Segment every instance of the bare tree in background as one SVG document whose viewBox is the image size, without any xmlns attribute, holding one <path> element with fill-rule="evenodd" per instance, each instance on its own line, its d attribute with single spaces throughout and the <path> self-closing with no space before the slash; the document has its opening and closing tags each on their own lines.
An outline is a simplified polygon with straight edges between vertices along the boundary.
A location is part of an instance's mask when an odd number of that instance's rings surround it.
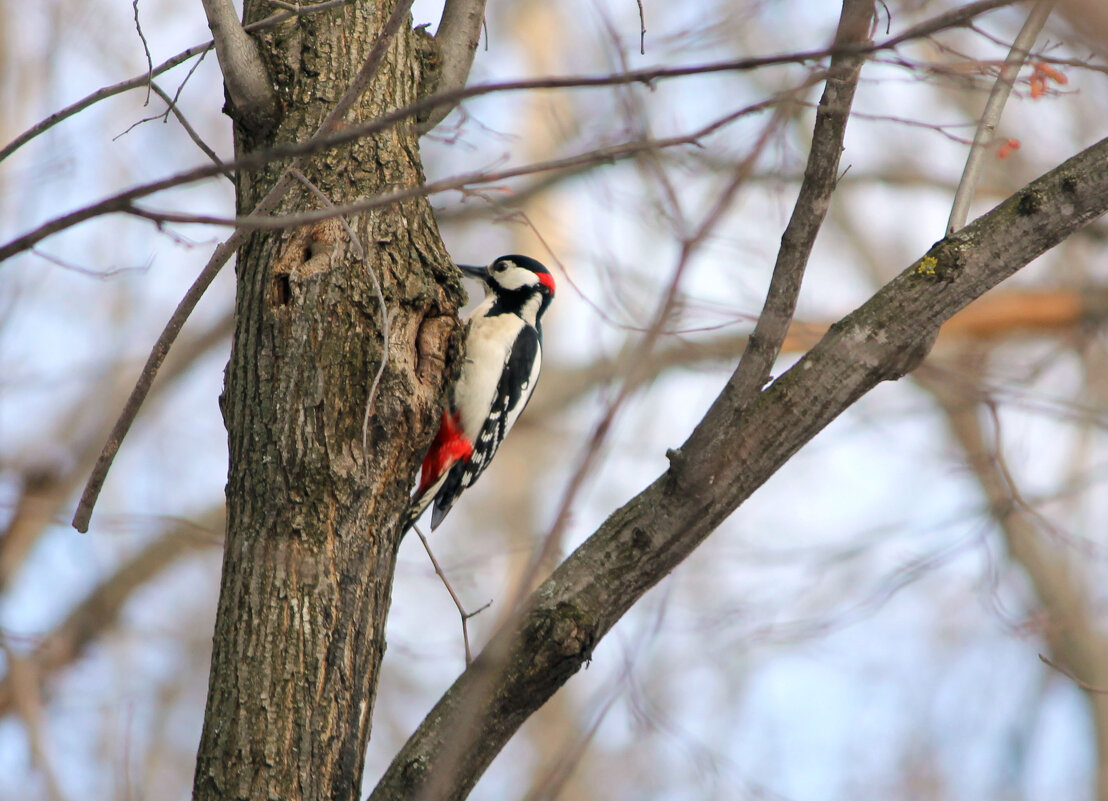
<svg viewBox="0 0 1108 801">
<path fill-rule="evenodd" d="M 1045 669 L 1082 691 L 1093 721 L 1097 798 L 1108 799 L 1108 631 L 1100 619 L 1094 569 L 1073 554 L 1101 559 L 1099 534 L 1061 535 L 1009 468 L 995 395 L 983 379 L 991 339 L 1069 337 L 1098 328 L 1107 305 L 1096 285 L 982 295 L 1053 247 L 1102 249 L 1103 232 L 1092 223 L 1108 209 L 1108 142 L 1099 130 L 1065 159 L 1000 185 L 982 184 L 982 172 L 1022 146 L 996 130 L 1010 89 L 1034 98 L 1065 91 L 1067 76 L 1104 77 L 1101 57 L 1054 47 L 1050 3 L 903 4 L 885 25 L 870 0 L 845 0 L 835 31 L 769 52 L 742 40 L 743 21 L 768 11 L 705 6 L 705 20 L 662 40 L 682 56 L 639 69 L 615 43 L 616 63 L 562 66 L 537 40 L 559 40 L 547 15 L 521 5 L 515 27 L 536 77 L 511 83 L 469 79 L 485 4 L 449 0 L 434 37 L 411 25 L 408 2 L 245 3 L 242 22 L 226 0 L 203 0 L 234 129 L 234 155 L 221 158 L 157 82 L 163 71 L 208 51 L 207 44 L 77 103 L 12 140 L 2 158 L 126 89 L 147 89 L 163 99 L 208 160 L 160 179 L 130 181 L 73 211 L 49 215 L 0 241 L 0 258 L 54 259 L 50 244 L 82 223 L 121 214 L 168 228 L 210 223 L 231 232 L 214 250 L 160 336 L 133 391 L 131 370 L 100 375 L 96 411 L 80 398 L 41 437 L 67 446 L 58 462 L 4 453 L 13 494 L 0 543 L 0 589 L 9 601 L 36 548 L 91 473 L 74 522 L 87 529 L 110 465 L 136 417 L 234 331 L 220 407 L 230 440 L 225 523 L 218 502 L 160 528 L 41 638 L 5 637 L 7 675 L 0 687 L 0 710 L 20 716 L 45 797 L 66 798 L 67 779 L 43 730 L 52 673 L 60 672 L 115 625 L 135 590 L 226 533 L 207 702 L 193 789 L 194 798 L 356 798 L 362 793 L 365 757 L 383 672 L 385 633 L 410 482 L 457 367 L 461 290 L 428 198 L 458 189 L 467 203 L 441 212 L 439 221 L 482 244 L 489 217 L 514 222 L 520 249 L 566 268 L 558 305 L 571 300 L 581 264 L 609 261 L 621 289 L 642 278 L 649 294 L 582 294 L 624 336 L 614 358 L 547 367 L 539 394 L 503 456 L 523 478 L 490 477 L 467 503 L 473 529 L 495 528 L 495 515 L 540 508 L 542 517 L 509 520 L 524 533 L 522 557 L 480 636 L 482 649 L 414 731 L 389 717 L 389 741 L 403 742 L 371 798 L 465 798 L 518 729 L 583 666 L 620 619 L 802 448 L 879 383 L 915 374 L 947 424 L 1011 558 L 1027 575 L 1029 613 L 1042 637 Z M 849 126 L 880 114 L 851 112 L 860 83 L 878 66 L 947 85 L 976 125 L 953 135 L 971 156 L 957 187 L 859 154 L 840 164 Z M 602 465 L 637 393 L 680 368 L 716 363 L 737 365 L 683 444 L 641 441 L 665 454 L 669 466 L 586 537 L 570 535 L 586 488 L 604 485 Z M 687 335 L 697 263 L 728 237 L 745 192 L 772 183 L 785 183 L 791 212 L 751 331 Z M 611 162 L 626 164 L 675 257 L 637 273 L 618 259 L 575 253 L 572 235 L 552 230 L 558 194 Z M 881 253 L 843 192 L 899 181 L 914 191 L 941 191 L 954 207 L 946 237 L 914 253 Z M 529 99 L 586 88 L 606 91 L 602 106 L 531 111 L 522 166 L 466 162 L 466 130 L 498 96 Z M 826 216 L 862 274 L 881 287 L 845 318 L 796 320 L 802 280 Z M 651 93 L 716 75 L 741 77 L 743 91 L 682 132 L 661 134 Z M 525 785 L 528 798 L 556 797 L 588 762 L 589 743 L 618 692 L 582 714 Z M 235 308 L 191 335 L 185 323 L 229 258 L 235 256 Z M 156 202 L 166 190 L 234 179 L 235 213 L 199 210 L 176 193 L 173 208 Z M 992 13 L 1008 14 L 1007 56 L 984 62 L 961 53 Z M 574 449 L 544 425 L 602 386 L 596 417 L 575 426 Z M 925 749 L 904 752 L 901 797 L 920 797 Z M 804 170 L 766 174 L 775 150 L 805 141 Z M 686 56 L 714 36 L 733 39 L 738 55 L 712 62 Z M 450 159 L 446 177 L 425 179 L 420 137 Z M 538 453 L 563 476 L 564 494 L 541 495 Z M 1104 421 L 1094 393 L 1074 402 L 1093 437 Z M 975 190 L 1001 202 L 966 226 Z M 598 144 L 588 121 L 608 117 L 617 123 Z M 643 3 L 633 39 L 645 38 L 654 9 Z M 1060 11 L 1077 28 L 1086 12 L 1071 2 Z M 1093 378 L 1099 349 L 1089 346 L 1081 363 Z M 635 788 L 632 766 L 605 778 Z M 907 572 L 921 576 L 943 561 L 938 555 Z M 720 145 L 741 123 L 744 146 Z M 129 765 L 115 791 L 131 798 Z M 137 30 L 156 24 L 135 4 Z M 933 120 L 916 124 L 944 136 L 950 129 Z M 465 234 L 466 216 L 481 218 L 476 234 Z M 606 20 L 612 42 L 628 35 Z M 580 784 L 565 793 L 609 792 Z M 795 488 L 796 509 L 812 488 Z M 801 354 L 786 370 L 781 353 Z"/>
</svg>

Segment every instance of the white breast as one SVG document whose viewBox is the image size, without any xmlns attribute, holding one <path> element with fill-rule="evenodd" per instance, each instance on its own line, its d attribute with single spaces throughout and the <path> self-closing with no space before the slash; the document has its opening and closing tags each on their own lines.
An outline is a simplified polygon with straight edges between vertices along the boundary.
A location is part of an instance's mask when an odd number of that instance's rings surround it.
<svg viewBox="0 0 1108 801">
<path fill-rule="evenodd" d="M 487 318 L 484 313 L 494 300 L 490 296 L 474 310 L 467 335 L 465 354 L 466 361 L 454 390 L 454 407 L 461 412 L 461 431 L 474 443 L 484 424 L 486 415 L 491 405 L 512 345 L 525 322 L 513 314 L 502 314 Z"/>
</svg>

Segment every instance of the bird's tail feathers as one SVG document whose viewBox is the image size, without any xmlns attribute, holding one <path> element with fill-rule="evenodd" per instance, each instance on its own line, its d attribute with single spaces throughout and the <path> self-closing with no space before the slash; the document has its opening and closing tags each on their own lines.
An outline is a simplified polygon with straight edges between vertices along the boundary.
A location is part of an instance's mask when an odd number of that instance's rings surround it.
<svg viewBox="0 0 1108 801">
<path fill-rule="evenodd" d="M 422 515 L 427 508 L 432 502 L 434 498 L 434 492 L 426 492 L 414 497 L 413 497 L 403 522 L 401 530 L 401 536 L 407 533 Z"/>
<path fill-rule="evenodd" d="M 431 484 L 413 496 L 401 530 L 402 536 L 409 531 L 435 499 L 450 474 L 451 470 L 444 470 L 440 476 Z M 431 529 L 434 530 L 438 525 L 446 511 L 436 507 L 432 520 Z"/>
</svg>

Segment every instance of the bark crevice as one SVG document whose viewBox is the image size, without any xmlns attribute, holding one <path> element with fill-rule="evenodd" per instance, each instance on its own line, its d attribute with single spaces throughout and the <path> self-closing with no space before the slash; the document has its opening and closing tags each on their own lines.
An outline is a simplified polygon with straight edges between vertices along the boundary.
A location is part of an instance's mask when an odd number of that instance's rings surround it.
<svg viewBox="0 0 1108 801">
<path fill-rule="evenodd" d="M 378 274 L 394 331 L 418 331 L 423 319 L 434 319 L 442 359 L 450 358 L 460 291 L 458 281 L 439 281 L 449 263 L 427 202 L 419 199 L 346 218 L 350 234 L 336 218 L 283 231 L 251 233 L 238 255 L 235 332 L 223 396 L 230 454 L 227 536 L 206 714 L 194 786 L 195 799 L 357 799 L 384 641 L 398 538 L 394 523 L 408 499 L 408 480 L 418 466 L 420 444 L 433 436 L 446 370 L 417 372 L 416 338 L 393 337 L 363 453 L 362 434 L 370 385 L 384 357 L 379 295 L 364 264 Z M 385 51 L 373 50 L 386 19 L 381 9 L 358 3 L 279 26 L 260 40 L 266 63 L 280 63 L 289 112 L 265 138 L 275 144 L 305 141 L 319 129 L 349 85 L 372 76 L 347 118 L 373 119 L 415 100 L 419 75 L 412 67 L 413 33 L 405 24 Z M 375 194 L 392 184 L 417 185 L 423 181 L 415 133 L 409 126 L 350 143 L 299 168 L 314 190 L 287 192 L 276 213 L 301 212 L 326 200 L 338 204 Z M 238 208 L 249 209 L 282 176 L 283 164 L 237 174 Z M 235 146 L 240 154 L 256 145 L 256 132 L 238 127 Z M 262 0 L 246 0 L 248 20 L 271 10 Z M 351 234 L 366 248 L 364 261 L 353 252 Z M 364 65 L 380 57 L 375 73 Z"/>
</svg>

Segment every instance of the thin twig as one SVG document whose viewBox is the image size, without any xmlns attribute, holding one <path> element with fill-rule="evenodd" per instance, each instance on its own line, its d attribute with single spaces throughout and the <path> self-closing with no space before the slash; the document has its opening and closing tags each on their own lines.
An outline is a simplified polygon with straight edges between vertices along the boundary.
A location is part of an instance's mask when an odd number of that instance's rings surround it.
<svg viewBox="0 0 1108 801">
<path fill-rule="evenodd" d="M 958 7 L 911 27 L 884 44 L 884 47 L 889 47 L 911 39 L 925 38 L 946 29 L 968 25 L 975 18 L 989 11 L 1014 4 L 1017 0 L 979 0 L 964 6 Z"/>
<path fill-rule="evenodd" d="M 275 229 L 321 221 L 340 215 L 366 211 L 419 197 L 427 196 L 454 189 L 463 190 L 473 184 L 485 184 L 537 173 L 559 170 L 573 170 L 599 163 L 612 163 L 645 152 L 684 145 L 698 145 L 702 139 L 740 118 L 762 111 L 779 103 L 786 93 L 730 113 L 691 133 L 662 139 L 626 142 L 572 156 L 489 173 L 477 171 L 426 183 L 324 210 L 317 210 L 273 217 L 252 214 L 237 218 L 155 211 L 119 201 L 120 195 L 113 199 L 109 211 L 129 214 L 158 222 L 197 223 L 255 229 Z M 0 249 L 0 256 L 6 255 L 4 249 Z"/>
<path fill-rule="evenodd" d="M 637 3 L 640 21 L 640 54 L 645 56 L 645 36 L 646 32 L 644 12 L 643 4 L 642 0 L 636 0 Z"/>
<path fill-rule="evenodd" d="M 184 50 L 146 73 L 100 89 L 48 116 L 21 134 L 0 150 L 0 162 L 25 144 L 61 122 L 102 100 L 147 84 L 149 80 L 198 55 L 204 54 L 213 47 L 214 41 L 209 41 Z M 243 27 L 248 32 L 265 29 L 296 16 L 296 12 L 282 11 Z M 314 13 L 347 4 L 352 0 L 329 0 L 315 5 L 301 8 L 300 14 Z"/>
<path fill-rule="evenodd" d="M 442 104 L 457 104 L 462 100 L 494 93 L 540 89 L 590 88 L 637 83 L 649 84 L 653 81 L 721 72 L 749 70 L 761 67 L 813 61 L 834 54 L 867 55 L 900 44 L 908 38 L 904 33 L 885 42 L 864 47 L 835 45 L 826 49 L 673 68 L 654 68 L 594 77 L 582 76 L 558 77 L 480 85 L 432 95 L 370 121 L 331 132 L 327 137 L 313 137 L 307 141 L 249 153 L 226 165 L 233 170 L 256 169 L 274 161 L 321 152 L 387 129 L 403 120 L 421 115 Z M 48 236 L 102 214 L 127 211 L 131 201 L 180 185 L 212 177 L 222 171 L 209 167 L 201 167 L 131 189 L 100 202 L 54 219 L 34 230 L 0 247 L 0 262 L 24 250 Z M 918 36 L 930 35 L 943 28 L 927 24 L 915 27 Z M 967 13 L 952 17 L 947 14 L 946 27 L 962 24 L 970 17 Z M 990 0 L 980 6 L 978 13 L 1008 3 L 1000 0 Z M 0 150 L 0 160 L 6 154 Z"/>
<path fill-rule="evenodd" d="M 26 131 L 0 150 L 0 162 L 16 150 L 59 123 L 101 100 L 143 85 L 150 79 L 213 47 L 213 42 L 209 41 L 190 48 L 172 57 L 148 73 L 103 88 L 48 116 Z M 909 29 L 901 34 L 874 47 L 872 51 L 893 48 L 906 41 L 929 36 L 949 28 L 963 26 L 973 19 L 989 11 L 1015 3 L 1018 0 L 980 0 L 964 7 L 953 10 Z M 282 11 L 243 27 L 249 32 L 274 26 L 296 15 L 294 11 Z M 315 13 L 346 4 L 351 0 L 329 0 L 313 5 L 300 7 L 300 14 Z M 428 98 L 428 106 L 438 103 L 457 102 L 478 93 L 458 97 L 448 96 Z M 822 57 L 828 53 L 801 54 L 801 61 Z M 764 64 L 756 63 L 747 68 L 771 65 L 780 61 L 771 61 Z"/>
<path fill-rule="evenodd" d="M 112 138 L 113 142 L 119 139 L 142 124 L 159 119 L 167 121 L 171 112 L 177 114 L 179 119 L 184 122 L 183 118 L 175 108 L 184 87 L 206 56 L 206 52 L 200 55 L 178 87 L 172 99 L 150 82 L 154 89 L 167 103 L 167 107 L 164 112 L 148 116 L 133 123 L 119 134 Z M 215 159 L 215 163 L 224 164 L 221 160 Z M 185 130 L 191 130 L 187 124 Z"/>
<path fill-rule="evenodd" d="M 192 126 L 176 104 L 175 99 L 163 90 L 153 80 L 150 85 L 153 90 L 167 105 L 167 113 L 172 112 L 187 134 L 202 152 L 210 158 L 214 164 L 223 166 L 224 162 L 219 157 L 207 144 Z M 230 171 L 224 171 L 223 175 L 233 183 L 234 177 Z"/>
<path fill-rule="evenodd" d="M 1082 689 L 1090 693 L 1099 694 L 1108 694 L 1108 689 L 1095 687 L 1083 681 L 1074 675 L 1072 671 L 1052 660 L 1039 652 L 1038 658 L 1045 664 L 1054 669 L 1075 683 Z"/>
<path fill-rule="evenodd" d="M 250 232 L 239 227 L 216 250 L 180 303 L 153 347 L 141 374 L 105 445 L 87 482 L 72 521 L 74 528 L 83 533 L 87 531 L 92 512 L 107 474 L 123 440 L 132 425 L 169 350 L 189 316 L 221 268 L 245 241 Z M 313 135 L 312 139 L 323 137 L 340 107 L 349 109 L 381 63 L 388 41 L 395 35 L 413 0 L 398 0 L 394 13 L 386 23 L 357 76 Z M 293 179 L 289 171 L 300 167 L 299 159 L 287 168 L 275 184 L 255 207 L 251 214 L 267 215 L 274 211 L 292 184 Z"/>
<path fill-rule="evenodd" d="M 962 176 L 956 191 L 947 228 L 948 236 L 965 226 L 976 187 L 980 180 L 988 147 L 991 143 L 1004 108 L 1019 71 L 1026 60 L 1034 43 L 1053 8 L 1055 0 L 1040 0 L 1033 8 L 1015 40 L 987 100 L 970 149 Z"/>
<path fill-rule="evenodd" d="M 147 93 L 144 106 L 149 104 L 150 98 L 150 87 L 153 77 L 153 65 L 148 43 L 141 27 L 138 8 L 138 0 L 133 0 L 133 11 L 135 26 L 143 46 L 144 52 L 148 67 L 146 78 L 147 89 Z"/>
<path fill-rule="evenodd" d="M 130 429 L 151 387 L 160 367 L 188 317 L 221 268 L 247 238 L 249 232 L 240 229 L 218 246 L 200 274 L 184 296 L 156 342 L 133 389 L 100 454 L 86 484 L 72 520 L 73 528 L 82 533 L 87 532 L 92 512 L 107 474 L 123 440 Z M 271 200 L 277 185 L 264 200 Z M 275 207 L 279 197 L 271 201 Z"/>
<path fill-rule="evenodd" d="M 553 522 L 528 570 L 519 582 L 511 608 L 515 609 L 520 601 L 529 593 L 561 543 L 564 530 L 569 521 L 576 498 L 593 470 L 618 413 L 641 383 L 640 376 L 648 367 L 653 351 L 677 300 L 683 274 L 698 248 L 706 242 L 719 224 L 783 120 L 780 110 L 767 124 L 745 159 L 737 165 L 731 177 L 702 223 L 684 239 L 679 257 L 663 297 L 658 304 L 647 330 L 625 362 L 631 366 L 614 399 L 610 402 L 594 428 L 582 452 L 579 462 L 561 499 Z"/>
<path fill-rule="evenodd" d="M 192 47 L 167 60 L 146 74 L 129 79 L 96 91 L 45 118 L 18 136 L 0 151 L 0 163 L 25 144 L 61 122 L 102 100 L 146 84 L 150 78 L 159 75 L 201 53 L 204 53 L 213 46 L 211 41 Z"/>
<path fill-rule="evenodd" d="M 416 523 L 413 527 L 421 541 L 429 557 L 434 569 L 453 601 L 460 615 L 464 642 L 465 658 L 465 663 L 468 668 L 472 661 L 470 642 L 468 634 L 468 620 L 491 606 L 492 599 L 472 612 L 467 612 L 440 565 L 431 549 L 427 538 Z"/>
<path fill-rule="evenodd" d="M 32 249 L 31 253 L 48 262 L 66 270 L 88 277 L 101 280 L 107 280 L 123 274 L 134 273 L 144 273 L 148 271 L 152 263 L 152 259 L 142 266 L 114 267 L 103 270 L 98 270 L 81 265 L 44 252 L 37 249 Z"/>
<path fill-rule="evenodd" d="M 198 56 L 196 60 L 180 83 L 175 91 L 173 98 L 174 105 L 178 103 L 182 92 L 188 82 L 202 63 L 209 51 L 205 51 Z M 167 110 L 166 115 L 169 115 Z"/>
</svg>

